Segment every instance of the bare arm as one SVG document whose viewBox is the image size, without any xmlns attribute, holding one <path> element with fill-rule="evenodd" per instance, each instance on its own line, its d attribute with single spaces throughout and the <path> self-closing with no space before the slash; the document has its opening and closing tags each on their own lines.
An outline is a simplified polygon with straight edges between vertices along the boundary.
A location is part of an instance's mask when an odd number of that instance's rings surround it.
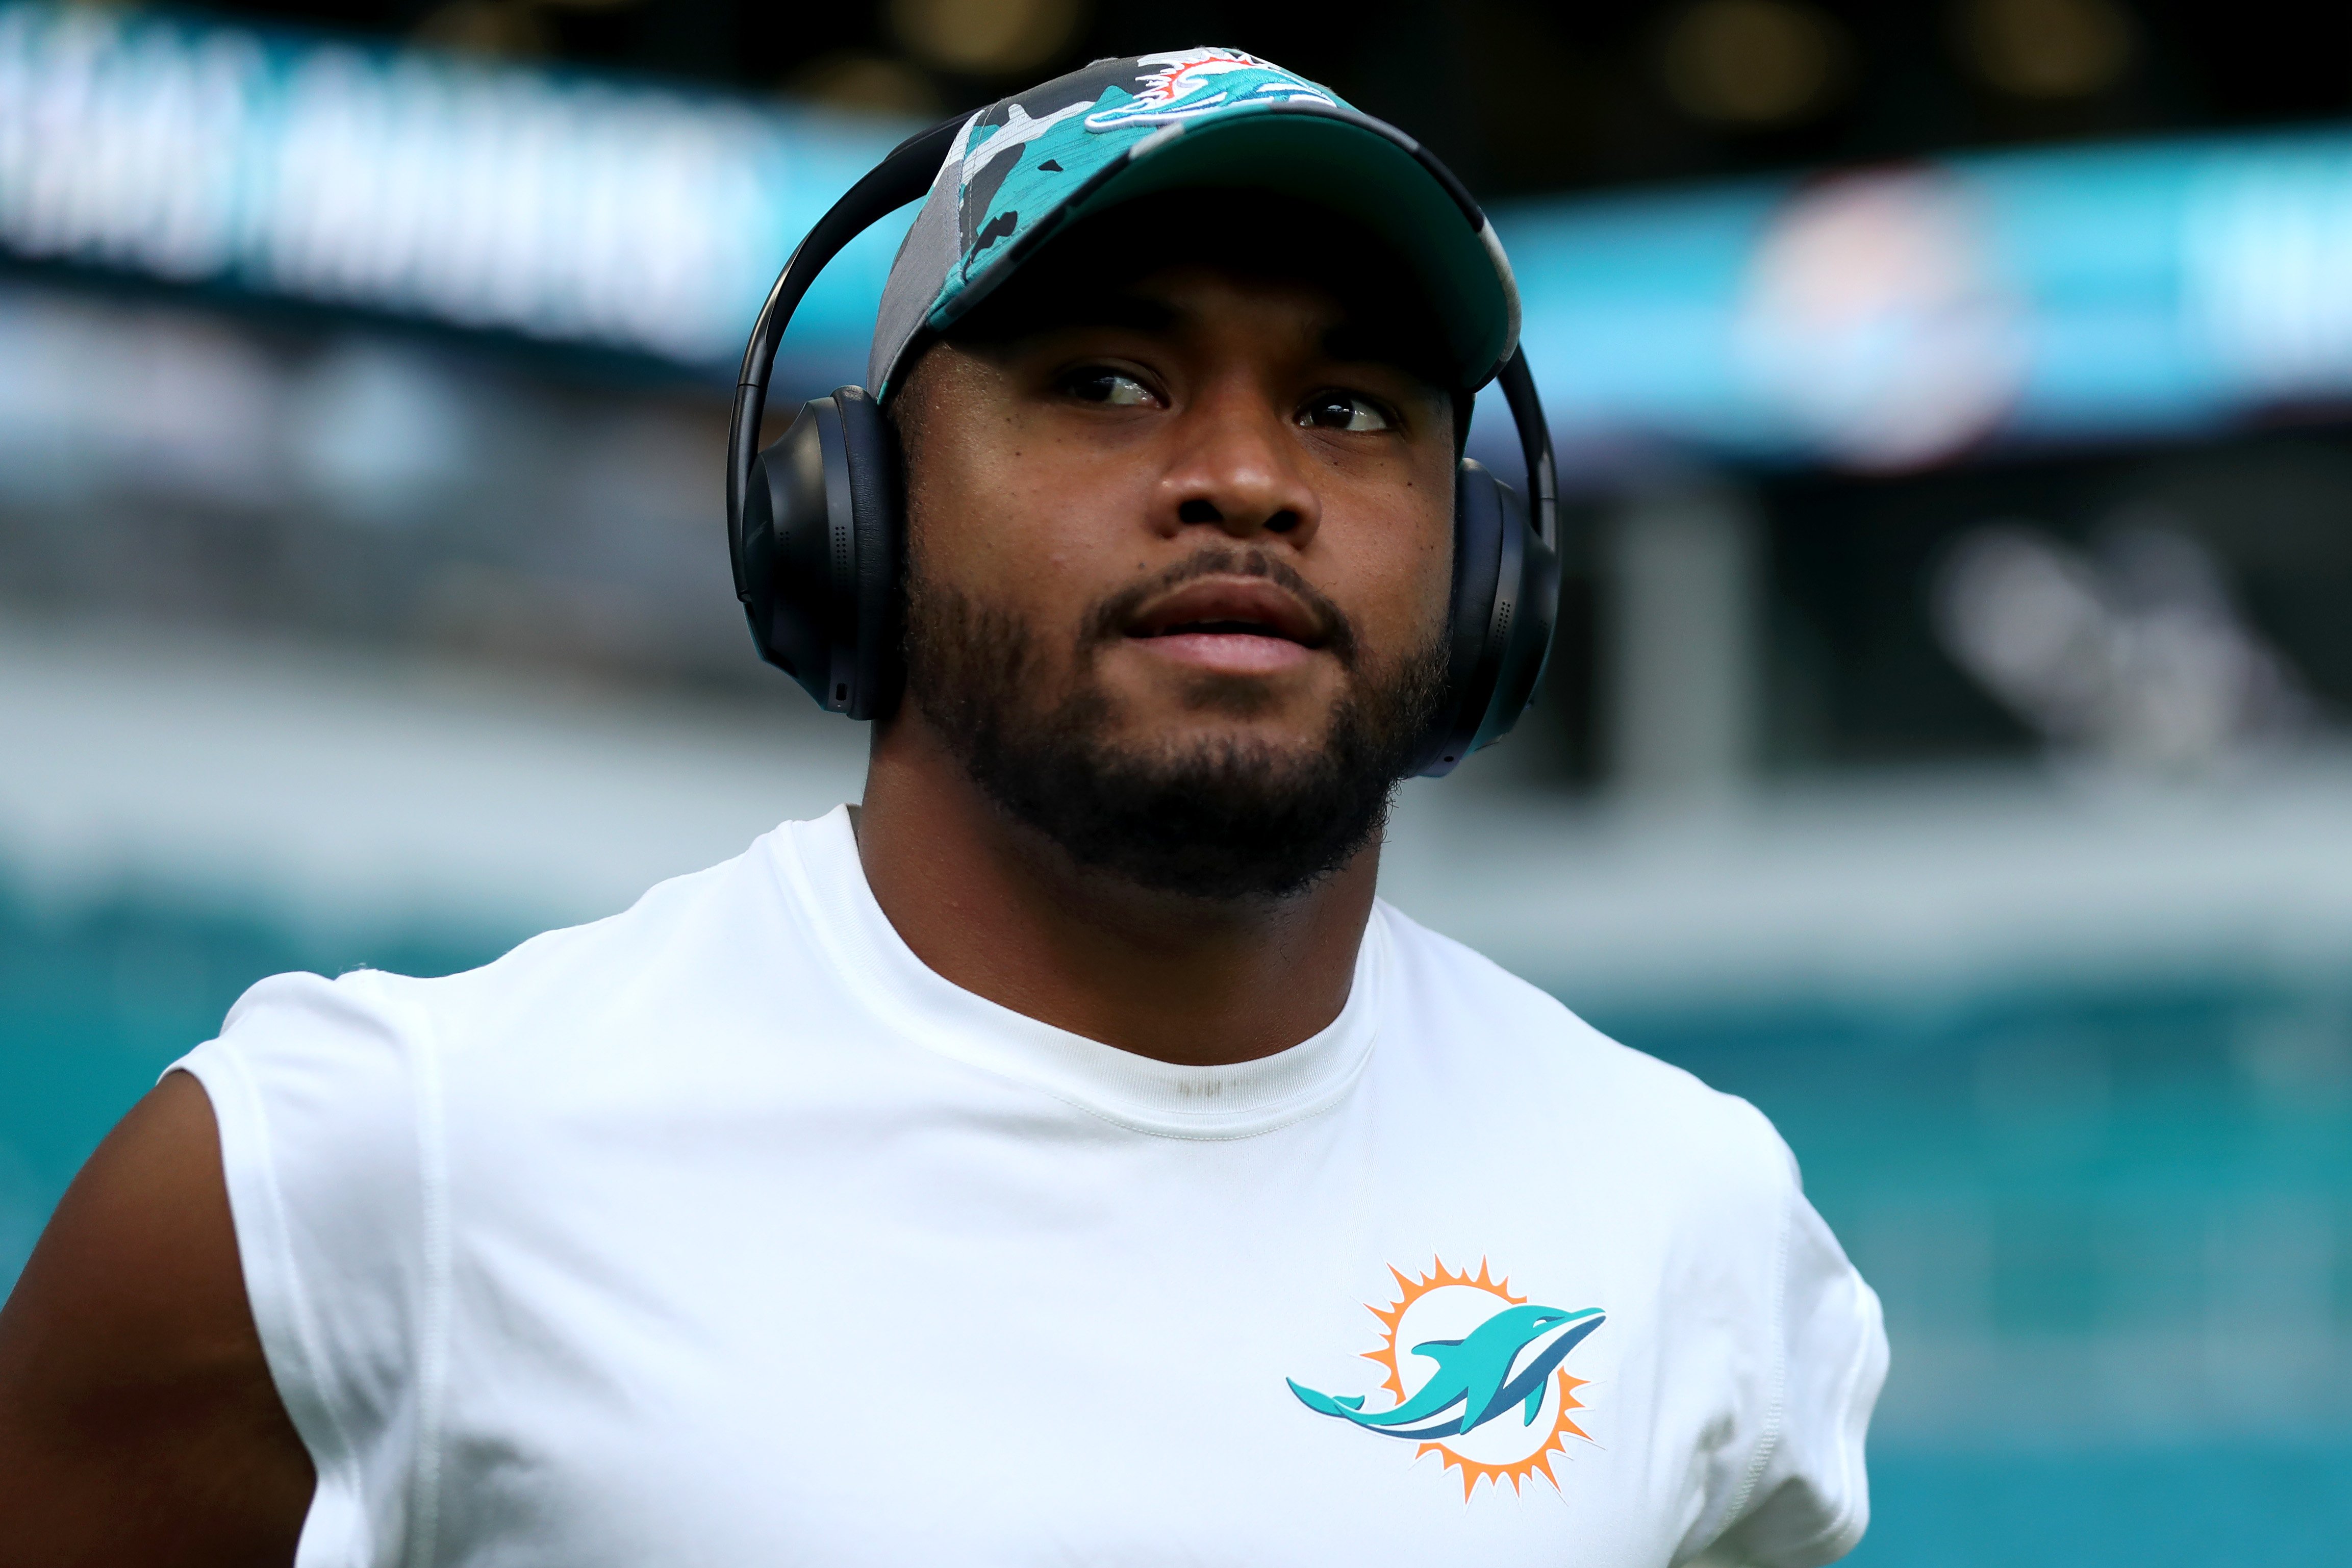
<svg viewBox="0 0 2352 1568">
<path fill-rule="evenodd" d="M 108 1136 L 69 1188 L 0 1315 L 0 1568 L 269 1568 L 290 1563 L 313 1487 L 312 1466 L 274 1389 L 247 1300 L 210 1101 L 193 1077 L 172 1073 Z"/>
</svg>

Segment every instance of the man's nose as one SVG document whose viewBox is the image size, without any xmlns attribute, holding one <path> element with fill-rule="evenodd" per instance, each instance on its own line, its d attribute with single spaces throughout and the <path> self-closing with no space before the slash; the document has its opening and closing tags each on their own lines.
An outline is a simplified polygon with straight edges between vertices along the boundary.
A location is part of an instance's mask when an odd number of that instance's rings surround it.
<svg viewBox="0 0 2352 1568">
<path fill-rule="evenodd" d="M 1211 525 L 1237 540 L 1273 534 L 1301 549 L 1311 540 L 1320 518 L 1320 504 L 1306 454 L 1287 414 L 1255 386 L 1229 385 L 1205 390 L 1174 422 L 1175 450 L 1160 482 L 1154 525 L 1171 537 L 1190 526 Z"/>
</svg>

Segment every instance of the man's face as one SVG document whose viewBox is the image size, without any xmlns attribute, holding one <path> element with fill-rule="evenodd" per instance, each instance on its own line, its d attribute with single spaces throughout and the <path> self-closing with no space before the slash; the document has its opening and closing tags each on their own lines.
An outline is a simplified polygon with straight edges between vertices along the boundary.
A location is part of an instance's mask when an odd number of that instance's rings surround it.
<svg viewBox="0 0 2352 1568">
<path fill-rule="evenodd" d="M 1450 579 L 1454 447 L 1450 398 L 1392 362 L 1329 293 L 1311 284 L 1190 266 L 1153 273 L 1066 311 L 1032 310 L 1029 329 L 939 343 L 921 360 L 897 400 L 908 457 L 910 693 L 994 795 L 1079 856 L 1143 880 L 1210 896 L 1286 892 L 1361 846 L 1438 695 Z M 1202 864 L 1203 837 L 1237 838 L 1222 869 Z M 1287 821 L 1298 812 L 1356 821 Z M 1130 854 L 1137 836 L 1167 843 Z"/>
</svg>

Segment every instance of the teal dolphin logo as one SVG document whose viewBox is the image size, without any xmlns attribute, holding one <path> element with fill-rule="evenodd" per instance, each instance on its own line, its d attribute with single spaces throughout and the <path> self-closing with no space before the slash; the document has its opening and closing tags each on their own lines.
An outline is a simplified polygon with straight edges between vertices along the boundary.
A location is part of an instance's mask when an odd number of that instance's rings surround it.
<svg viewBox="0 0 2352 1568">
<path fill-rule="evenodd" d="M 1294 1396 L 1308 1410 L 1378 1436 L 1414 1440 L 1416 1459 L 1435 1453 L 1446 1470 L 1459 1471 L 1466 1503 L 1481 1481 L 1517 1491 L 1533 1476 L 1560 1484 L 1552 1461 L 1568 1454 L 1567 1439 L 1593 1440 L 1575 1417 L 1590 1408 L 1578 1395 L 1592 1380 L 1573 1374 L 1561 1364 L 1607 1318 L 1598 1306 L 1571 1310 L 1529 1302 L 1480 1260 L 1475 1272 L 1450 1268 L 1438 1258 L 1428 1269 L 1411 1275 L 1391 1265 L 1398 1294 L 1386 1306 L 1365 1303 L 1383 1330 L 1378 1348 L 1360 1353 L 1388 1373 L 1377 1387 L 1390 1400 L 1386 1408 L 1366 1411 L 1367 1395 L 1334 1395 L 1286 1380 Z"/>
<path fill-rule="evenodd" d="M 1334 107 L 1332 96 L 1310 81 L 1243 51 L 1220 48 L 1200 48 L 1139 58 L 1139 65 L 1160 68 L 1140 79 L 1141 90 L 1125 101 L 1109 104 L 1088 115 L 1084 123 L 1090 132 L 1101 132 L 1129 126 L 1174 123 L 1247 104 L 1302 101 Z"/>
<path fill-rule="evenodd" d="M 1533 1425 L 1544 1401 L 1549 1376 L 1574 1347 L 1601 1325 L 1606 1316 L 1598 1307 L 1571 1311 L 1539 1305 L 1517 1305 L 1496 1311 L 1463 1339 L 1425 1341 L 1411 1347 L 1412 1353 L 1436 1361 L 1439 1369 L 1413 1394 L 1389 1410 L 1367 1415 L 1362 1395 L 1332 1396 L 1286 1379 L 1294 1394 L 1310 1409 L 1389 1436 L 1423 1440 L 1468 1433 L 1515 1406 L 1523 1407 L 1522 1425 Z M 1567 1328 L 1520 1364 L 1524 1353 L 1569 1324 Z"/>
</svg>

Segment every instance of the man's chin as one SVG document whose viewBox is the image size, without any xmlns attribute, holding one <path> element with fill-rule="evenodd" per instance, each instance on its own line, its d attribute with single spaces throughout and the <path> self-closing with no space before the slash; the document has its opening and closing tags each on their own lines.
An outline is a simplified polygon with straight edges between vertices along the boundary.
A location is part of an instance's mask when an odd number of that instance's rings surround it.
<svg viewBox="0 0 2352 1568">
<path fill-rule="evenodd" d="M 1336 703 L 1316 707 L 1268 700 L 1263 692 L 1220 692 L 1188 694 L 1193 700 L 1159 710 L 1127 709 L 1096 730 L 1090 743 L 1098 755 L 1140 764 L 1150 759 L 1246 755 L 1276 772 L 1310 767 L 1330 749 L 1338 719 Z"/>
<path fill-rule="evenodd" d="M 1214 900 L 1276 899 L 1293 895 L 1344 863 L 1378 832 L 1390 783 L 1380 772 L 1348 767 L 1331 740 L 1282 743 L 1247 724 L 1210 726 L 1126 739 L 1099 731 L 1075 747 L 1005 748 L 974 756 L 973 776 L 1000 806 L 1059 846 L 1078 864 L 1147 889 Z"/>
<path fill-rule="evenodd" d="M 1409 769 L 1444 674 L 1442 642 L 1391 669 L 1367 668 L 1316 648 L 1272 671 L 1204 669 L 1116 638 L 1094 645 L 1060 671 L 1018 619 L 939 587 L 911 593 L 908 612 L 909 696 L 962 762 L 971 780 L 1005 813 L 1055 843 L 1078 864 L 1145 888 L 1208 900 L 1255 900 L 1296 894 L 1347 862 L 1376 836 L 1394 781 Z"/>
</svg>

